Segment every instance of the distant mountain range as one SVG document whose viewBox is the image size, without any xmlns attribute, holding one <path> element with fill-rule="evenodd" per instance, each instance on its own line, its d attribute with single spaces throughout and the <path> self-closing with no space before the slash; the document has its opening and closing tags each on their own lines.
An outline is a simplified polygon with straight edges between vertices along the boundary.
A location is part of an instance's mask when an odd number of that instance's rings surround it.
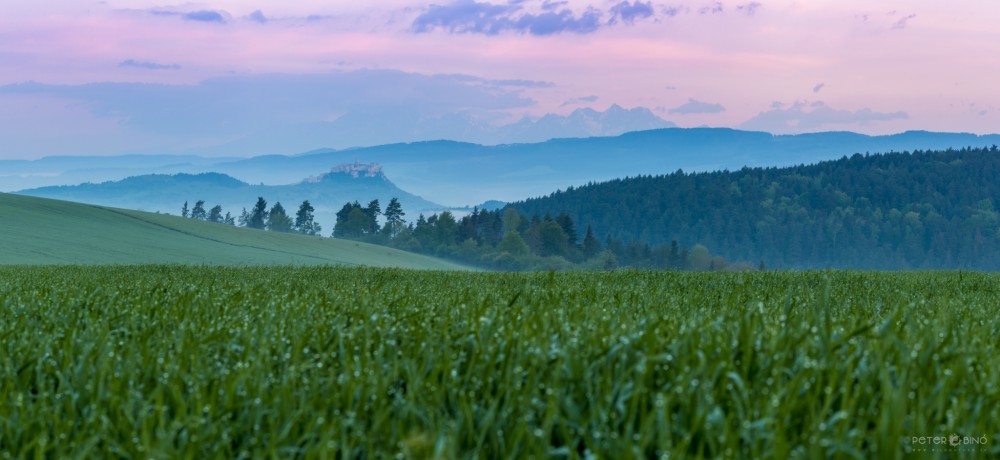
<svg viewBox="0 0 1000 460">
<path fill-rule="evenodd" d="M 491 141 L 483 144 L 501 144 L 535 142 L 541 142 L 555 138 L 582 138 L 620 135 L 629 132 L 676 127 L 674 123 L 662 119 L 643 107 L 625 109 L 616 104 L 603 112 L 588 108 L 577 109 L 567 116 L 548 114 L 536 120 L 526 117 L 515 123 L 499 127 L 484 133 L 484 138 Z"/>
<path fill-rule="evenodd" d="M 454 139 L 486 145 L 542 142 L 553 138 L 570 137 L 615 136 L 631 131 L 674 127 L 673 123 L 662 119 L 646 108 L 625 109 L 617 105 L 613 105 L 604 112 L 588 108 L 577 109 L 567 115 L 548 114 L 536 119 L 527 116 L 514 123 L 498 126 L 463 113 L 453 113 L 438 117 L 425 117 L 413 112 L 402 111 L 369 113 L 351 112 L 331 121 L 268 129 L 249 134 L 236 141 L 205 149 L 205 153 L 230 155 L 234 152 L 267 150 L 286 151 L 321 145 L 379 145 L 386 138 L 385 127 L 392 126 L 393 138 L 401 140 L 418 139 Z"/>
<path fill-rule="evenodd" d="M 190 156 L 51 157 L 33 161 L 0 161 L 0 192 L 50 185 L 117 180 L 134 175 L 215 172 L 227 174 L 247 183 L 277 185 L 294 183 L 340 164 L 358 161 L 380 163 L 398 187 L 445 206 L 471 205 L 494 199 L 509 201 L 544 195 L 566 187 L 630 176 L 670 173 L 682 168 L 685 172 L 741 169 L 745 166 L 789 166 L 839 158 L 857 153 L 979 147 L 1000 144 L 1000 135 L 983 135 L 913 131 L 888 136 L 871 136 L 847 132 L 783 135 L 718 128 L 663 128 L 605 137 L 555 139 L 538 143 L 489 146 L 448 141 L 419 142 L 342 150 L 322 149 L 295 155 L 267 155 L 243 159 Z M 646 117 L 644 113 L 611 107 L 606 113 L 579 110 L 568 117 L 543 118 L 532 123 L 567 123 L 567 130 L 578 136 L 579 120 L 596 120 L 593 130 L 608 130 L 620 116 Z M 531 123 L 517 129 L 532 130 Z"/>
<path fill-rule="evenodd" d="M 164 175 L 160 174 L 136 176 L 117 181 L 66 186 L 53 186 L 24 190 L 17 194 L 161 213 L 180 214 L 182 205 L 187 202 L 190 209 L 197 200 L 205 200 L 205 210 L 219 204 L 234 217 L 239 216 L 243 208 L 251 210 L 259 195 L 267 200 L 269 208 L 279 201 L 292 217 L 303 200 L 310 200 L 317 221 L 323 226 L 323 234 L 328 236 L 336 220 L 335 214 L 347 202 L 357 200 L 363 205 L 374 199 L 379 199 L 383 209 L 392 197 L 398 198 L 405 212 L 415 220 L 418 213 L 439 210 L 445 207 L 401 190 L 389 181 L 376 165 L 344 165 L 328 173 L 315 176 L 291 185 L 252 185 L 224 174 L 214 173 Z"/>
</svg>

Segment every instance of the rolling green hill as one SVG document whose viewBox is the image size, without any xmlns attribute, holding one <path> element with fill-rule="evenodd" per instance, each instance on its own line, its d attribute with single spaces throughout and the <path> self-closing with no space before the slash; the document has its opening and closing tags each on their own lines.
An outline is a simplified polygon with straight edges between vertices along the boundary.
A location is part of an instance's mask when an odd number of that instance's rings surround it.
<svg viewBox="0 0 1000 460">
<path fill-rule="evenodd" d="M 358 265 L 451 270 L 465 267 L 438 259 L 389 248 L 357 242 L 253 230 L 165 215 L 80 204 L 62 201 L 0 193 L 0 264 L 119 264 L 164 263 L 224 265 L 275 264 L 314 265 L 322 264 Z"/>
</svg>

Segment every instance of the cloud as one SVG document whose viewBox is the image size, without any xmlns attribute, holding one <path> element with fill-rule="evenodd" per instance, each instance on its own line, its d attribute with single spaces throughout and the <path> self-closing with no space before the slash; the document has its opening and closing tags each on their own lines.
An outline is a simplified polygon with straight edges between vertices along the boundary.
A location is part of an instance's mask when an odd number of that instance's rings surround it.
<svg viewBox="0 0 1000 460">
<path fill-rule="evenodd" d="M 891 29 L 904 29 L 907 25 L 908 21 L 916 17 L 916 14 L 911 14 L 904 17 L 893 23 Z"/>
<path fill-rule="evenodd" d="M 177 70 L 181 69 L 181 66 L 177 64 L 162 64 L 145 61 L 138 61 L 134 59 L 126 59 L 118 64 L 119 67 L 128 67 L 145 69 L 150 70 Z"/>
<path fill-rule="evenodd" d="M 816 84 L 813 88 L 813 92 L 816 93 L 820 92 L 825 86 L 825 83 L 821 83 L 823 82 Z"/>
<path fill-rule="evenodd" d="M 502 80 L 483 80 L 486 82 L 500 86 L 513 87 L 536 88 L 547 88 L 555 86 L 553 82 L 531 80 L 515 79 L 504 79 Z"/>
<path fill-rule="evenodd" d="M 854 111 L 831 108 L 823 102 L 797 101 L 787 107 L 783 104 L 776 102 L 771 104 L 771 109 L 760 113 L 744 123 L 739 127 L 746 129 L 780 133 L 819 131 L 833 127 L 847 125 L 867 125 L 874 122 L 907 119 L 909 115 L 904 111 L 888 112 L 876 112 L 869 108 L 864 108 Z"/>
<path fill-rule="evenodd" d="M 247 19 L 258 23 L 263 24 L 268 22 L 268 18 L 264 15 L 262 11 L 258 9 L 249 14 L 246 18 Z"/>
<path fill-rule="evenodd" d="M 563 107 L 585 103 L 592 103 L 598 100 L 600 98 L 596 95 L 572 98 L 566 101 L 559 106 Z"/>
<path fill-rule="evenodd" d="M 715 2 L 707 6 L 703 7 L 698 10 L 698 13 L 702 15 L 711 14 L 719 14 L 724 13 L 724 5 L 720 2 Z"/>
<path fill-rule="evenodd" d="M 495 35 L 504 30 L 511 28 L 511 20 L 509 15 L 520 10 L 521 7 L 514 5 L 497 5 L 472 1 L 464 1 L 460 0 L 446 5 L 432 4 L 412 22 L 412 30 L 416 32 L 429 32 L 439 27 L 453 33 L 480 33 L 488 35 Z"/>
<path fill-rule="evenodd" d="M 449 79 L 465 83 L 483 84 L 483 86 L 498 87 L 539 88 L 549 88 L 555 86 L 554 83 L 545 81 L 518 79 L 487 79 L 470 75 L 462 74 L 440 74 L 433 77 Z"/>
<path fill-rule="evenodd" d="M 158 10 L 151 10 L 150 14 L 158 16 L 177 16 L 189 21 L 213 23 L 225 23 L 228 16 L 228 14 L 223 11 L 207 10 L 202 10 L 186 12 L 163 10 L 156 9 Z"/>
<path fill-rule="evenodd" d="M 595 32 L 602 27 L 621 23 L 629 25 L 656 14 L 651 2 L 632 1 L 621 1 L 606 11 L 589 6 L 581 12 L 568 8 L 569 2 L 559 1 L 544 1 L 539 10 L 527 11 L 520 1 L 501 4 L 471 0 L 455 0 L 447 4 L 432 4 L 411 23 L 411 31 L 421 33 L 442 30 L 452 33 L 472 33 L 488 35 L 495 35 L 505 32 L 511 32 L 542 36 L 564 33 L 586 34 Z M 605 22 L 601 19 L 605 17 L 611 17 Z"/>
<path fill-rule="evenodd" d="M 181 16 L 183 19 L 188 20 L 202 22 L 216 22 L 221 23 L 225 22 L 225 18 L 220 12 L 208 10 L 201 10 L 182 14 Z"/>
<path fill-rule="evenodd" d="M 623 1 L 611 8 L 610 12 L 612 17 L 608 24 L 614 24 L 619 21 L 629 24 L 633 24 L 636 19 L 644 19 L 654 15 L 654 9 L 650 2 L 645 3 L 637 1 L 631 3 Z"/>
<path fill-rule="evenodd" d="M 687 7 L 681 6 L 666 6 L 661 8 L 661 13 L 663 16 L 672 17 L 676 16 L 682 13 L 686 13 L 689 11 Z"/>
<path fill-rule="evenodd" d="M 747 4 L 737 6 L 737 10 L 749 16 L 753 16 L 762 5 L 760 2 L 753 1 Z"/>
<path fill-rule="evenodd" d="M 543 3 L 541 8 L 545 11 L 550 11 L 555 10 L 561 7 L 563 7 L 569 3 L 568 1 L 557 1 L 545 0 Z"/>
<path fill-rule="evenodd" d="M 682 115 L 697 114 L 712 114 L 724 112 L 726 109 L 721 104 L 715 103 L 708 103 L 689 98 L 687 102 L 677 107 L 673 108 L 668 111 L 668 114 L 678 114 Z"/>
<path fill-rule="evenodd" d="M 578 17 L 570 9 L 565 9 L 559 12 L 546 12 L 538 15 L 526 14 L 522 16 L 517 20 L 513 29 L 522 32 L 527 32 L 533 35 L 550 35 L 565 32 L 584 34 L 596 31 L 600 26 L 600 20 L 602 13 L 595 9 L 589 8 Z"/>
</svg>

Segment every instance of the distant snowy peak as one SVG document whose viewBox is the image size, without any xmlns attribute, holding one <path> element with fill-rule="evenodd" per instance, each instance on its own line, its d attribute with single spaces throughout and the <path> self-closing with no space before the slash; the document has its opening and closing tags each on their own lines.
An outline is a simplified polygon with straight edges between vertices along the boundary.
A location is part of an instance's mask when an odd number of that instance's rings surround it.
<svg viewBox="0 0 1000 460">
<path fill-rule="evenodd" d="M 536 120 L 526 117 L 515 123 L 500 128 L 506 141 L 511 142 L 536 142 L 554 138 L 606 136 L 616 136 L 626 132 L 675 127 L 676 125 L 659 117 L 646 108 L 642 107 L 627 109 L 615 104 L 603 112 L 588 108 L 579 108 L 567 115 L 547 114 Z"/>
</svg>

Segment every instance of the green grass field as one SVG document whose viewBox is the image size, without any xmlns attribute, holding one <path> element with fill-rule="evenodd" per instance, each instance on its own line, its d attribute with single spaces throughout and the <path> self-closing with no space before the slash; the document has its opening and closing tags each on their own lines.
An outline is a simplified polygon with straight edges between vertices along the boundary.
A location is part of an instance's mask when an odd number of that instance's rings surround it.
<svg viewBox="0 0 1000 460">
<path fill-rule="evenodd" d="M 0 458 L 21 458 L 997 458 L 1000 451 L 1000 276 L 991 274 L 814 272 L 702 273 L 642 272 L 582 273 L 475 273 L 327 267 L 41 266 L 0 268 Z"/>
<path fill-rule="evenodd" d="M 165 215 L 80 204 L 62 201 L 0 193 L 0 264 L 114 264 L 161 263 L 228 265 L 258 265 L 263 264 L 308 265 L 332 264 L 454 270 L 465 267 L 435 258 L 384 247 L 356 242 L 246 229 Z"/>
</svg>

